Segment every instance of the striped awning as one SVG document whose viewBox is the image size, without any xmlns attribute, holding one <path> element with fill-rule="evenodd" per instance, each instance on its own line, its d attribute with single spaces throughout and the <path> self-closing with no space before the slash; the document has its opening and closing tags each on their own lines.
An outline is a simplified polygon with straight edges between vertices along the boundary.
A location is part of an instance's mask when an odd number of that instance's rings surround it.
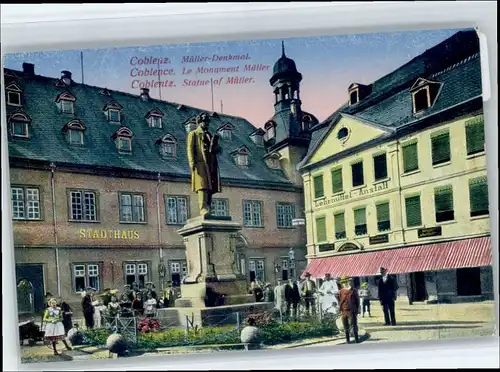
<svg viewBox="0 0 500 372">
<path fill-rule="evenodd" d="M 308 271 L 313 278 L 323 278 L 325 274 L 329 272 L 332 276 L 339 277 L 345 275 L 353 277 L 372 276 L 377 275 L 379 268 L 383 267 L 393 274 L 442 270 L 459 268 L 488 266 L 492 264 L 491 237 L 482 237 L 432 244 L 420 245 L 408 247 L 325 257 L 312 259 L 303 274 Z"/>
</svg>

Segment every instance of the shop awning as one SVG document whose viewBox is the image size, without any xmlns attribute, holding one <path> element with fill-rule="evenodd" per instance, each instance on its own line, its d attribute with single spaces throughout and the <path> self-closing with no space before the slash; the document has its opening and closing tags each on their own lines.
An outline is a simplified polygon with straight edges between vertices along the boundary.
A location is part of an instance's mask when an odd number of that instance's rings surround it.
<svg viewBox="0 0 500 372">
<path fill-rule="evenodd" d="M 369 252 L 365 252 L 312 259 L 304 272 L 309 272 L 313 278 L 323 278 L 325 274 L 329 272 L 332 276 L 339 277 L 345 275 L 354 277 L 375 276 L 381 266 L 387 269 L 389 273 L 396 274 L 452 269 L 470 267 L 480 267 L 492 265 L 491 241 L 490 236 L 432 244 L 420 245 L 408 247 Z"/>
</svg>

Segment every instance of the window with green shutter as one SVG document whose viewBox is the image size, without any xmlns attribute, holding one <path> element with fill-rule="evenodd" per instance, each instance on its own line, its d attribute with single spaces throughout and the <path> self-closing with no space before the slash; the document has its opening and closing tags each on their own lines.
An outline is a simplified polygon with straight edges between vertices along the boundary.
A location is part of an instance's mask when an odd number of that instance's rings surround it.
<svg viewBox="0 0 500 372">
<path fill-rule="evenodd" d="M 366 208 L 361 208 L 354 210 L 355 230 L 355 235 L 359 236 L 362 235 L 366 235 L 367 233 L 366 212 Z"/>
<path fill-rule="evenodd" d="M 454 220 L 453 191 L 452 186 L 448 184 L 448 186 L 436 188 L 434 191 L 435 207 L 436 222 L 442 222 Z"/>
<path fill-rule="evenodd" d="M 437 134 L 432 135 L 431 140 L 432 160 L 432 164 L 435 165 L 441 164 L 447 162 L 451 160 L 450 141 L 450 136 L 448 131 L 444 132 Z"/>
<path fill-rule="evenodd" d="M 419 169 L 418 154 L 418 142 L 412 142 L 404 145 L 402 149 L 403 157 L 403 169 L 404 173 L 412 172 Z"/>
<path fill-rule="evenodd" d="M 324 196 L 324 192 L 323 175 L 318 175 L 313 178 L 314 188 L 314 195 L 315 199 L 320 198 Z"/>
<path fill-rule="evenodd" d="M 473 217 L 485 215 L 489 215 L 489 201 L 488 194 L 487 177 L 480 177 L 473 179 L 469 180 L 469 187 L 470 209 L 470 216 Z"/>
<path fill-rule="evenodd" d="M 335 233 L 336 240 L 337 239 L 345 239 L 346 237 L 345 220 L 345 216 L 343 212 L 342 213 L 338 213 L 334 215 Z"/>
<path fill-rule="evenodd" d="M 391 226 L 390 221 L 390 213 L 389 202 L 385 202 L 385 203 L 378 204 L 376 207 L 378 231 L 383 232 L 381 231 L 386 231 L 390 230 Z"/>
<path fill-rule="evenodd" d="M 387 158 L 385 153 L 374 156 L 373 160 L 374 162 L 374 173 L 375 181 L 376 181 L 388 178 L 387 165 Z"/>
<path fill-rule="evenodd" d="M 485 151 L 484 150 L 485 139 L 484 124 L 484 120 L 482 116 L 470 120 L 465 123 L 466 135 L 466 139 L 467 155 L 471 155 Z"/>
<path fill-rule="evenodd" d="M 327 241 L 326 228 L 326 218 L 324 217 L 318 217 L 320 218 L 316 218 L 316 230 L 317 242 L 325 242 Z"/>
<path fill-rule="evenodd" d="M 343 191 L 343 183 L 342 172 L 342 168 L 337 168 L 339 169 L 332 170 L 332 191 L 335 195 L 335 193 L 339 193 Z"/>
<path fill-rule="evenodd" d="M 405 205 L 406 213 L 407 227 L 413 227 L 422 225 L 420 195 L 405 198 Z"/>
<path fill-rule="evenodd" d="M 361 161 L 351 165 L 352 169 L 352 186 L 355 187 L 364 185 L 364 183 L 363 162 Z"/>
</svg>

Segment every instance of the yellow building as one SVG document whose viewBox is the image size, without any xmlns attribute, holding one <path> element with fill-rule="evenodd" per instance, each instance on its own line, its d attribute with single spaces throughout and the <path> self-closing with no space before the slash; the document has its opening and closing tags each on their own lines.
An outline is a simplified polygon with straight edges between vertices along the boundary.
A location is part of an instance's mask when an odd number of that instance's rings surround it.
<svg viewBox="0 0 500 372">
<path fill-rule="evenodd" d="M 313 130 L 311 145 L 300 166 L 304 183 L 306 214 L 308 271 L 318 279 L 329 273 L 335 276 L 348 275 L 373 282 L 381 265 L 398 277 L 399 293 L 410 297 L 410 301 L 480 299 L 493 297 L 489 211 L 481 88 L 481 76 L 478 39 L 474 31 L 460 32 L 370 85 L 352 84 L 348 89 L 349 102 Z"/>
</svg>

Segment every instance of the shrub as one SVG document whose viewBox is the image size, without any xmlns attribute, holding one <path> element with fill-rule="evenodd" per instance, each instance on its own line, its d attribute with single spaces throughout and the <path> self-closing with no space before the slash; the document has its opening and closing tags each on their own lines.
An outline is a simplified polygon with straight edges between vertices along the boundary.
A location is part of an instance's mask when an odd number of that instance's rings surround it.
<svg viewBox="0 0 500 372">
<path fill-rule="evenodd" d="M 112 332 L 107 329 L 103 328 L 98 328 L 96 329 L 91 329 L 83 331 L 84 344 L 87 344 L 93 346 L 101 346 L 106 344 L 106 341 L 109 336 Z"/>
</svg>

